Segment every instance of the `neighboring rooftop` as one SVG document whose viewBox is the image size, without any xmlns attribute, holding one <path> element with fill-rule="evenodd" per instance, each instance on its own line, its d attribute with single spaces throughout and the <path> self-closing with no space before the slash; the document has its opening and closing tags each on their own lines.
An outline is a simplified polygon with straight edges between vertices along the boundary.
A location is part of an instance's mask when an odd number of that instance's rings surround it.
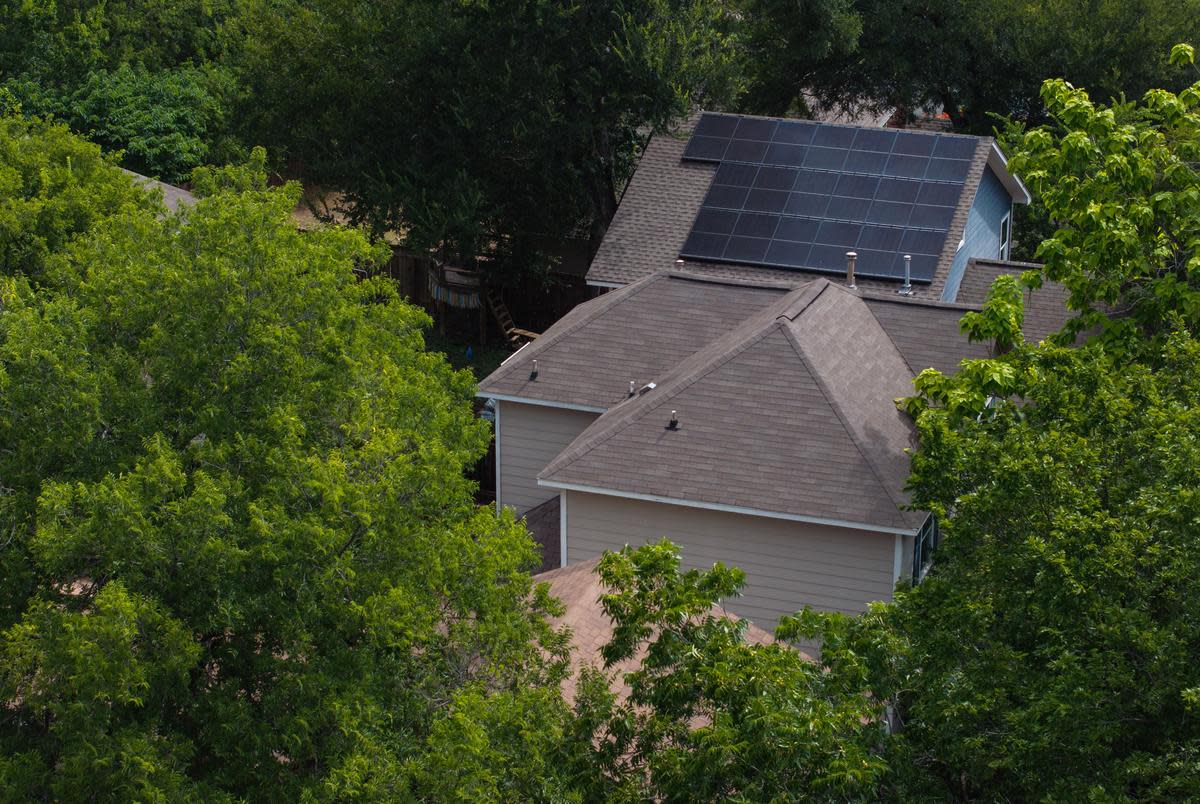
<svg viewBox="0 0 1200 804">
<path fill-rule="evenodd" d="M 1060 330 L 1068 319 L 1073 316 L 1067 309 L 1069 291 L 1057 282 L 1046 282 L 1036 291 L 1026 291 L 1024 298 L 1024 320 L 1023 331 L 1027 340 L 1037 342 Z M 1018 276 L 1026 270 L 1040 270 L 1042 266 L 1033 263 L 971 259 L 958 292 L 958 301 L 962 304 L 975 308 L 981 307 L 993 282 L 999 275 L 1011 275 Z"/>
<path fill-rule="evenodd" d="M 572 630 L 571 672 L 563 687 L 568 700 L 574 700 L 579 672 L 585 665 L 605 670 L 601 650 L 612 638 L 613 624 L 602 608 L 599 597 L 607 592 L 596 572 L 600 556 L 535 576 L 534 580 L 548 583 L 552 594 L 563 602 L 566 612 L 552 624 L 559 626 L 567 625 Z M 638 668 L 645 652 L 641 652 L 633 658 L 606 670 L 610 684 L 621 700 L 628 698 L 629 690 L 623 675 Z M 769 644 L 775 640 L 771 633 L 747 621 L 744 637 L 748 644 Z M 712 616 L 723 617 L 737 621 L 738 617 L 715 605 L 711 610 Z"/>
<path fill-rule="evenodd" d="M 1028 199 L 1023 187 L 1008 173 L 992 139 L 733 115 L 694 116 L 679 131 L 652 137 L 588 273 L 589 283 L 616 287 L 669 267 L 727 278 L 800 284 L 817 274 L 843 270 L 846 250 L 861 249 L 866 273 L 898 278 L 904 252 L 914 253 L 913 275 L 929 281 L 916 285 L 916 295 L 940 299 L 984 170 L 990 166 L 1018 202 Z M 865 288 L 894 290 L 897 282 L 864 276 L 858 284 Z M 771 228 L 770 238 L 749 239 L 763 227 Z"/>
<path fill-rule="evenodd" d="M 548 486 L 641 495 L 674 502 L 728 506 L 771 515 L 908 532 L 921 524 L 922 513 L 900 510 L 906 502 L 907 450 L 917 445 L 912 423 L 892 401 L 911 393 L 912 369 L 861 296 L 826 280 L 816 280 L 783 296 L 682 362 L 652 390 L 615 407 L 592 424 L 538 476 Z M 669 423 L 676 409 L 679 422 L 674 428 Z"/>
<path fill-rule="evenodd" d="M 161 192 L 165 206 L 173 213 L 178 212 L 181 207 L 191 206 L 195 204 L 196 199 L 189 191 L 122 168 L 124 172 L 132 176 L 135 182 L 148 189 Z"/>
</svg>

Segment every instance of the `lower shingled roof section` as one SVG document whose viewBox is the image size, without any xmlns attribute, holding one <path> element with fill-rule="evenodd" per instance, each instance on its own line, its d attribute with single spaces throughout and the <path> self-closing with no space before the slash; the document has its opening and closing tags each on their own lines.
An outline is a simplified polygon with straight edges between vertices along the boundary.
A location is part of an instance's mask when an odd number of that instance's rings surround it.
<svg viewBox="0 0 1200 804">
<path fill-rule="evenodd" d="M 678 365 L 655 389 L 615 407 L 592 424 L 538 476 L 545 485 L 589 488 L 771 513 L 788 517 L 896 531 L 914 530 L 925 516 L 906 510 L 907 450 L 916 446 L 913 423 L 895 407 L 894 399 L 911 393 L 912 370 L 860 296 L 822 279 L 791 292 Z M 678 426 L 670 427 L 671 411 L 678 411 Z"/>
<path fill-rule="evenodd" d="M 614 291 L 579 306 L 480 383 L 479 395 L 500 395 L 606 409 L 626 399 L 631 381 L 638 387 L 660 379 L 679 362 L 781 296 L 787 289 L 770 283 L 756 284 L 692 276 L 673 272 L 659 272 L 625 288 Z M 533 361 L 537 359 L 537 376 L 532 378 Z"/>
<path fill-rule="evenodd" d="M 610 680 L 610 686 L 622 701 L 627 699 L 630 691 L 623 675 L 638 668 L 644 655 L 644 650 L 630 659 L 605 670 L 601 649 L 612 639 L 613 623 L 600 605 L 600 597 L 607 592 L 596 572 L 601 557 L 597 557 L 534 576 L 535 581 L 549 584 L 550 592 L 564 604 L 565 613 L 551 623 L 556 626 L 568 626 L 571 630 L 571 671 L 562 688 L 568 700 L 574 700 L 577 687 L 579 672 L 586 665 L 605 671 Z M 750 645 L 765 645 L 775 641 L 771 633 L 747 621 L 743 639 Z M 738 617 L 715 605 L 711 610 L 711 615 L 737 621 Z"/>
</svg>

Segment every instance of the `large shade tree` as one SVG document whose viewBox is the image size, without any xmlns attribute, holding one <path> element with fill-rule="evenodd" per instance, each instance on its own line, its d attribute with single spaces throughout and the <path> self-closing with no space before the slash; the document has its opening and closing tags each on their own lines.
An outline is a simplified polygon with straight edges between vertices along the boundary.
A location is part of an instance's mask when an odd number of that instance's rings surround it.
<svg viewBox="0 0 1200 804">
<path fill-rule="evenodd" d="M 435 0 L 350 4 L 329 0 L 266 3 L 247 18 L 251 31 L 247 73 L 255 91 L 271 102 L 249 110 L 256 135 L 297 162 L 307 178 L 345 192 L 356 216 L 379 229 L 392 229 L 406 235 L 413 246 L 442 249 L 450 259 L 469 259 L 484 253 L 509 257 L 512 265 L 531 266 L 545 241 L 572 235 L 590 238 L 594 247 L 615 210 L 619 194 L 649 133 L 685 116 L 691 107 L 732 97 L 733 57 L 725 5 L 707 0 L 630 0 L 612 3 L 564 3 L 524 0 L 484 3 Z"/>
<path fill-rule="evenodd" d="M 863 24 L 856 48 L 846 53 L 833 52 L 809 81 L 817 97 L 831 103 L 864 103 L 915 111 L 928 108 L 949 113 L 959 127 L 980 134 L 990 134 L 996 124 L 995 115 L 1009 116 L 1034 125 L 1046 121 L 1046 111 L 1039 93 L 1043 79 L 1056 77 L 1090 88 L 1104 102 L 1124 94 L 1133 98 L 1156 86 L 1179 90 L 1188 82 L 1186 75 L 1170 65 L 1166 53 L 1175 42 L 1194 40 L 1200 31 L 1196 22 L 1200 8 L 1194 0 L 1103 0 L 1081 3 L 1070 0 L 1046 0 L 1034 3 L 1006 0 L 856 0 L 852 6 Z"/>
<path fill-rule="evenodd" d="M 0 86 L 29 114 L 54 115 L 107 148 L 123 149 L 126 167 L 171 181 L 185 181 L 193 167 L 240 152 L 232 109 L 238 98 L 238 82 L 233 68 L 240 41 L 239 4 L 228 0 L 185 0 L 176 3 L 159 0 L 85 0 L 74 2 L 1 0 L 0 11 Z"/>
<path fill-rule="evenodd" d="M 1056 341 L 1089 340 L 1081 346 L 1025 343 L 1020 334 L 1022 293 L 1016 278 L 999 279 L 983 312 L 963 319 L 971 336 L 996 340 L 1007 348 L 994 359 L 966 362 L 954 377 L 924 372 L 908 409 L 915 415 L 923 446 L 913 460 L 913 503 L 940 516 L 944 539 L 929 576 L 918 587 L 900 592 L 887 624 L 904 646 L 876 678 L 875 695 L 895 702 L 903 727 L 889 744 L 898 796 L 934 792 L 950 798 L 1184 800 L 1200 789 L 1200 609 L 1195 591 L 1200 572 L 1200 367 L 1196 220 L 1199 84 L 1178 94 L 1153 90 L 1139 104 L 1095 105 L 1082 90 L 1051 80 L 1042 91 L 1055 126 L 1025 132 L 1010 163 L 1040 196 L 1058 227 L 1039 249 L 1047 264 L 1022 279 L 1032 286 L 1053 278 L 1067 286 L 1076 318 Z M 1173 58 L 1190 63 L 1191 48 L 1181 47 Z"/>
<path fill-rule="evenodd" d="M 269 190 L 245 172 L 211 172 L 198 183 L 209 196 L 175 216 L 146 197 L 93 146 L 71 140 L 61 128 L 12 118 L 0 121 L 0 200 L 6 215 L 39 222 L 0 242 L 7 271 L 0 281 L 0 786 L 19 799 L 284 799 L 361 796 L 394 799 L 413 795 L 425 737 L 459 696 L 554 689 L 559 643 L 538 614 L 547 604 L 531 587 L 532 542 L 511 518 L 477 506 L 464 472 L 486 449 L 488 430 L 471 412 L 472 378 L 422 347 L 427 317 L 379 280 L 358 281 L 355 270 L 380 257 L 357 232 L 329 229 L 301 234 L 289 220 L 295 188 Z"/>
</svg>

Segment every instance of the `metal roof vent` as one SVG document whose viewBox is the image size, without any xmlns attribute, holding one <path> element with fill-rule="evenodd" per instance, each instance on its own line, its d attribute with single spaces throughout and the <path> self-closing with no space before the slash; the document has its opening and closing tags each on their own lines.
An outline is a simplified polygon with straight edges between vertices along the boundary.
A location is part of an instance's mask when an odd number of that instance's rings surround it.
<svg viewBox="0 0 1200 804">
<path fill-rule="evenodd" d="M 636 386 L 634 380 L 630 380 L 629 385 L 628 393 L 628 397 L 632 397 L 636 395 Z"/>
<path fill-rule="evenodd" d="M 847 266 L 846 264 L 847 282 L 847 286 L 851 289 L 856 289 L 855 278 L 855 268 L 858 255 L 853 251 L 848 251 L 846 254 Z"/>
<path fill-rule="evenodd" d="M 537 380 L 539 372 L 538 367 L 538 362 L 535 358 L 532 362 L 532 369 L 529 376 L 530 381 Z"/>
<path fill-rule="evenodd" d="M 904 285 L 896 292 L 900 295 L 907 296 L 911 296 L 913 293 L 911 282 L 911 265 L 912 259 L 911 255 L 906 254 L 904 257 Z"/>
<path fill-rule="evenodd" d="M 667 426 L 666 429 L 673 431 L 678 430 L 679 423 L 677 414 L 677 410 L 671 410 L 671 417 Z"/>
</svg>

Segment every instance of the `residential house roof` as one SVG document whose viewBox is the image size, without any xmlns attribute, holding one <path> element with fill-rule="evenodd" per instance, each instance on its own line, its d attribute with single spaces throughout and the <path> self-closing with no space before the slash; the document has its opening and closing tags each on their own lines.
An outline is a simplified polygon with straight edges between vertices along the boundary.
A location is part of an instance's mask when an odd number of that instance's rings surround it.
<svg viewBox="0 0 1200 804">
<path fill-rule="evenodd" d="M 606 590 L 596 572 L 600 557 L 536 575 L 534 581 L 548 583 L 552 594 L 564 604 L 565 614 L 552 622 L 557 626 L 568 626 L 572 631 L 571 671 L 563 686 L 568 701 L 574 699 L 580 670 L 586 666 L 605 669 L 601 650 L 612 638 L 613 624 L 599 602 Z M 638 668 L 645 652 L 640 652 L 631 659 L 618 663 L 605 671 L 621 701 L 628 697 L 630 691 L 623 675 Z M 748 644 L 768 644 L 775 641 L 772 634 L 746 620 L 744 638 Z M 739 617 L 714 604 L 711 612 L 713 616 L 723 617 L 737 621 Z"/>
<path fill-rule="evenodd" d="M 693 116 L 676 131 L 654 135 L 648 144 L 588 272 L 588 283 L 604 286 L 620 286 L 669 268 L 731 279 L 781 282 L 797 286 L 819 274 L 802 270 L 688 260 L 679 262 L 680 252 L 717 170 L 717 164 L 683 160 L 683 153 L 698 116 Z M 1006 172 L 1004 161 L 991 138 L 979 138 L 931 283 L 915 285 L 915 296 L 938 300 L 942 293 L 985 168 L 990 165 L 1019 202 L 1029 198 L 1020 183 Z M 857 284 L 864 289 L 895 291 L 896 283 L 884 280 L 861 278 Z M 932 132 L 921 136 L 938 136 Z"/>
<path fill-rule="evenodd" d="M 1026 291 L 1024 298 L 1024 321 L 1022 329 L 1027 340 L 1037 342 L 1060 330 L 1071 315 L 1067 310 L 1069 291 L 1061 284 L 1054 282 L 1046 282 L 1036 291 Z M 982 306 L 995 279 L 1002 274 L 1018 276 L 1026 270 L 1040 271 L 1042 267 L 1035 263 L 973 259 L 968 262 L 968 266 L 958 292 L 958 301 L 975 308 Z"/>
<path fill-rule="evenodd" d="M 479 394 L 487 396 L 513 396 L 603 411 L 627 398 L 630 380 L 639 386 L 659 379 L 678 363 L 784 293 L 786 287 L 699 278 L 677 273 L 662 273 L 649 277 L 628 288 L 609 293 L 578 306 L 480 383 Z M 538 360 L 538 377 L 531 379 L 532 360 Z"/>
<path fill-rule="evenodd" d="M 682 362 L 653 389 L 617 406 L 594 422 L 538 476 L 543 485 L 640 496 L 687 504 L 714 505 L 784 517 L 902 531 L 918 528 L 924 515 L 900 509 L 907 501 L 908 450 L 916 445 L 914 427 L 892 400 L 911 393 L 912 369 L 861 296 L 822 278 L 786 294 Z M 668 427 L 673 409 L 679 412 L 678 428 Z"/>
<path fill-rule="evenodd" d="M 627 399 L 631 379 L 638 388 L 661 379 L 682 361 L 787 293 L 791 286 L 775 283 L 728 280 L 669 270 L 655 274 L 578 306 L 534 342 L 525 347 L 479 384 L 479 394 L 569 406 L 602 412 Z M 957 325 L 964 312 L 975 307 L 900 297 L 893 292 L 860 294 L 916 374 L 929 367 L 952 372 L 963 358 L 988 356 L 986 344 L 970 344 Z M 531 380 L 532 360 L 538 359 L 538 377 Z"/>
</svg>

